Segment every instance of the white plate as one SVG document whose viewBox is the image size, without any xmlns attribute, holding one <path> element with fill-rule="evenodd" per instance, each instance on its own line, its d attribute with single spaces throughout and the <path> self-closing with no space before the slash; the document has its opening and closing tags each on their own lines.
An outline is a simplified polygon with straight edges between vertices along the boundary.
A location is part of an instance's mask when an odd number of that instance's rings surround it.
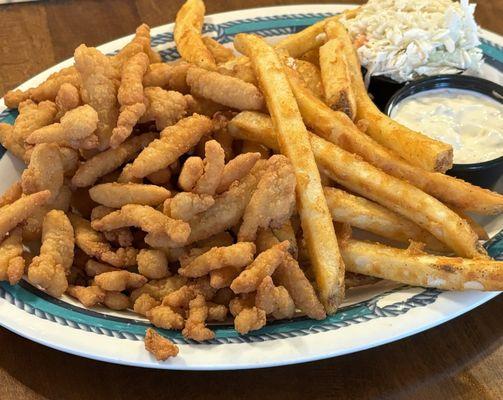
<svg viewBox="0 0 503 400">
<path fill-rule="evenodd" d="M 240 336 L 229 325 L 216 328 L 216 339 L 204 344 L 188 343 L 178 332 L 162 331 L 180 345 L 180 356 L 163 363 L 156 362 L 144 349 L 142 339 L 148 323 L 130 313 L 120 313 L 100 308 L 87 311 L 70 298 L 53 299 L 23 281 L 18 285 L 12 287 L 4 282 L 0 283 L 0 325 L 36 342 L 73 354 L 114 363 L 154 368 L 194 370 L 242 369 L 285 365 L 327 358 L 375 347 L 419 332 L 442 323 L 470 310 L 494 297 L 499 293 L 467 292 L 444 292 L 433 289 L 415 288 L 383 281 L 374 285 L 350 290 L 346 302 L 339 312 L 323 321 L 300 319 L 275 323 L 246 336 Z M 335 5 L 305 5 L 244 10 L 208 16 L 204 30 L 221 42 L 231 44 L 233 35 L 239 32 L 254 32 L 274 40 L 297 31 L 328 15 L 340 12 L 349 6 Z M 482 37 L 486 61 L 482 76 L 503 83 L 503 38 L 483 30 Z M 173 23 L 152 30 L 153 43 L 166 59 L 176 58 L 172 36 Z M 6 153 L 0 160 L 0 193 L 19 177 L 23 165 Z M 19 87 L 25 89 L 41 82 L 51 73 L 74 62 L 69 59 L 38 75 Z M 503 218 L 486 218 L 484 223 L 492 237 L 503 227 Z M 491 243 L 489 249 L 493 256 L 503 257 L 503 235 L 499 234 Z M 126 37 L 101 46 L 102 51 L 112 53 L 126 44 L 131 38 Z M 16 113 L 4 109 L 3 100 L 0 104 L 0 120 L 13 122 Z"/>
</svg>

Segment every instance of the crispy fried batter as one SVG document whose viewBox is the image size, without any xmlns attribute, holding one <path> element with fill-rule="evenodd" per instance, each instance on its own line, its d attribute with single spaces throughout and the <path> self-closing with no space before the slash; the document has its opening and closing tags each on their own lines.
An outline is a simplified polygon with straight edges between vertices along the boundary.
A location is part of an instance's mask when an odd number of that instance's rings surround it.
<svg viewBox="0 0 503 400">
<path fill-rule="evenodd" d="M 66 291 L 68 284 L 66 276 L 69 272 L 73 261 L 74 245 L 74 232 L 71 224 L 65 213 L 59 210 L 52 210 L 46 214 L 43 224 L 42 237 L 42 244 L 40 250 L 40 255 L 34 258 L 28 268 L 28 279 L 33 283 L 41 287 L 54 297 L 59 297 Z"/>
<path fill-rule="evenodd" d="M 119 228 L 119 229 L 111 231 L 104 232 L 103 234 L 106 239 L 111 242 L 115 242 L 121 247 L 128 247 L 132 246 L 133 240 L 133 236 L 131 230 L 128 228 Z M 92 209 L 91 214 L 91 222 L 94 220 L 103 218 L 105 216 L 116 210 L 112 208 L 100 205 L 98 205 Z"/>
<path fill-rule="evenodd" d="M 241 311 L 245 309 L 254 307 L 256 294 L 254 293 L 244 293 L 237 296 L 231 299 L 229 303 L 229 311 L 234 317 L 238 315 Z"/>
<path fill-rule="evenodd" d="M 152 328 L 147 328 L 144 341 L 145 345 L 145 349 L 153 355 L 159 361 L 164 361 L 171 357 L 175 357 L 179 351 L 178 347 L 172 342 L 168 339 L 163 337 Z"/>
<path fill-rule="evenodd" d="M 21 143 L 17 141 L 14 135 L 14 126 L 6 123 L 0 123 L 0 142 L 3 147 L 10 152 L 15 156 L 21 160 L 23 160 L 26 152 L 24 147 Z"/>
<path fill-rule="evenodd" d="M 168 262 L 167 257 L 164 252 L 160 250 L 150 249 L 141 249 L 137 256 L 138 272 L 143 275 L 149 279 L 160 279 L 170 275 L 168 268 Z"/>
<path fill-rule="evenodd" d="M 143 79 L 143 84 L 145 88 L 150 87 L 159 87 L 176 91 L 185 94 L 190 91 L 186 82 L 186 74 L 191 65 L 191 64 L 178 59 L 177 61 L 169 63 L 158 63 L 150 64 Z"/>
<path fill-rule="evenodd" d="M 61 118 L 65 113 L 73 109 L 78 107 L 80 104 L 80 96 L 79 91 L 77 87 L 70 83 L 64 82 L 60 87 L 55 98 L 55 103 L 58 109 L 58 114 L 57 112 L 56 119 Z"/>
<path fill-rule="evenodd" d="M 210 284 L 213 288 L 218 289 L 229 287 L 234 279 L 240 274 L 242 268 L 228 267 L 224 267 L 216 270 L 210 271 Z"/>
<path fill-rule="evenodd" d="M 130 306 L 129 301 L 129 297 L 122 293 L 117 291 L 107 291 L 104 298 L 103 303 L 107 308 L 118 311 L 127 309 Z"/>
<path fill-rule="evenodd" d="M 97 261 L 92 259 L 88 259 L 85 264 L 84 268 L 87 275 L 87 276 L 91 277 L 95 277 L 95 276 L 103 273 L 108 272 L 118 271 L 118 269 L 110 265 L 103 263 Z"/>
<path fill-rule="evenodd" d="M 293 317 L 295 312 L 295 304 L 287 289 L 282 286 L 275 286 L 271 277 L 270 276 L 266 276 L 257 288 L 256 298 L 256 306 L 264 310 L 268 314 L 272 314 L 275 319 L 288 319 Z"/>
<path fill-rule="evenodd" d="M 20 228 L 15 228 L 0 244 L 0 281 L 7 281 L 12 285 L 18 283 L 21 279 L 24 273 L 25 261 L 23 257 L 22 232 Z"/>
<path fill-rule="evenodd" d="M 226 267 L 230 267 L 241 268 L 251 263 L 255 252 L 255 245 L 250 242 L 242 242 L 226 247 L 215 247 L 203 254 L 197 257 L 188 264 L 177 271 L 181 276 L 198 277 L 208 274 L 210 271 Z"/>
<path fill-rule="evenodd" d="M 112 208 L 119 208 L 128 204 L 135 204 L 155 206 L 160 204 L 171 195 L 170 191 L 160 186 L 134 183 L 118 183 L 114 182 L 96 185 L 89 190 L 90 197 L 96 202 Z"/>
<path fill-rule="evenodd" d="M 237 332 L 241 334 L 246 334 L 253 330 L 257 330 L 265 326 L 266 322 L 266 315 L 265 311 L 256 307 L 250 308 L 245 308 L 240 312 L 236 316 L 234 322 L 234 326 Z"/>
<path fill-rule="evenodd" d="M 217 188 L 220 183 L 225 163 L 225 155 L 224 151 L 218 142 L 214 140 L 206 141 L 205 148 L 204 170 L 203 174 L 198 180 L 193 190 L 194 193 L 203 194 L 214 195 Z"/>
<path fill-rule="evenodd" d="M 142 294 L 147 294 L 160 301 L 168 294 L 178 289 L 183 286 L 187 283 L 187 278 L 177 275 L 157 280 L 152 280 L 147 283 L 139 289 L 135 289 L 131 294 L 131 298 L 132 302 L 136 301 Z"/>
<path fill-rule="evenodd" d="M 135 313 L 146 316 L 147 312 L 151 310 L 153 308 L 158 306 L 162 303 L 153 297 L 146 293 L 143 293 L 138 297 L 134 303 L 133 309 Z"/>
<path fill-rule="evenodd" d="M 240 228 L 238 235 L 238 241 L 254 241 L 258 228 L 279 227 L 285 223 L 292 215 L 295 205 L 295 193 L 296 179 L 294 173 L 294 169 L 286 157 L 279 155 L 274 155 L 268 161 L 268 169 L 259 182 L 256 190 L 246 208 L 243 218 L 243 223 Z"/>
<path fill-rule="evenodd" d="M 75 298 L 82 303 L 85 307 L 90 308 L 95 306 L 100 303 L 104 301 L 106 294 L 101 288 L 95 285 L 87 286 L 88 287 L 81 286 L 77 286 L 69 285 L 66 291 L 67 294 Z"/>
<path fill-rule="evenodd" d="M 23 192 L 22 185 L 20 180 L 19 180 L 15 182 L 0 196 L 0 207 L 10 204 L 15 201 L 22 197 Z"/>
<path fill-rule="evenodd" d="M 237 156 L 226 164 L 223 170 L 221 179 L 218 187 L 217 188 L 217 193 L 221 193 L 227 190 L 233 182 L 237 181 L 241 179 L 248 174 L 255 164 L 261 157 L 261 153 L 245 153 Z"/>
<path fill-rule="evenodd" d="M 111 245 L 106 241 L 101 233 L 94 230 L 91 226 L 91 222 L 75 214 L 70 214 L 69 216 L 75 232 L 75 241 L 78 247 L 82 249 L 85 253 L 117 268 L 123 268 L 135 265 L 136 263 L 137 250 L 131 247 L 124 248 L 120 248 L 116 250 L 112 249 Z"/>
<path fill-rule="evenodd" d="M 189 104 L 187 97 L 176 91 L 168 91 L 158 87 L 148 87 L 144 90 L 146 110 L 139 122 L 144 122 L 155 121 L 157 130 L 162 130 L 167 127 L 173 125 L 187 115 Z"/>
<path fill-rule="evenodd" d="M 98 154 L 81 164 L 72 179 L 72 184 L 77 187 L 85 187 L 93 185 L 99 178 L 113 171 L 126 162 L 133 159 L 138 153 L 152 141 L 155 137 L 155 133 L 146 133 L 141 135 L 133 137 L 114 149 L 109 149 Z"/>
<path fill-rule="evenodd" d="M 131 134 L 134 127 L 146 111 L 146 107 L 144 103 L 136 103 L 129 105 L 124 105 L 121 109 L 118 118 L 117 122 L 117 126 L 113 129 L 111 138 L 110 139 L 110 145 L 112 148 L 116 148 L 128 138 Z"/>
<path fill-rule="evenodd" d="M 111 291 L 122 291 L 128 289 L 136 289 L 142 286 L 147 282 L 147 278 L 139 274 L 134 273 L 124 270 L 117 271 L 105 272 L 95 276 L 94 281 L 98 286 L 104 290 Z"/>
<path fill-rule="evenodd" d="M 165 168 L 157 171 L 150 174 L 146 176 L 146 179 L 150 181 L 152 184 L 157 185 L 166 185 L 170 182 L 172 174 L 171 169 L 168 167 Z"/>
<path fill-rule="evenodd" d="M 225 305 L 217 304 L 210 302 L 206 302 L 208 308 L 208 312 L 207 321 L 217 321 L 222 322 L 226 320 L 228 312 L 228 309 Z"/>
<path fill-rule="evenodd" d="M 229 61 L 235 57 L 232 49 L 226 47 L 214 39 L 205 35 L 202 39 L 204 44 L 213 56 L 217 64 L 223 63 Z"/>
<path fill-rule="evenodd" d="M 192 116 L 182 119 L 174 125 L 166 128 L 161 132 L 161 138 L 153 141 L 143 150 L 133 162 L 132 171 L 134 176 L 141 178 L 146 176 L 153 172 L 166 167 L 176 161 L 181 155 L 185 153 L 198 143 L 202 136 L 209 133 L 212 129 L 212 122 L 206 117 L 196 114 Z"/>
<path fill-rule="evenodd" d="M 146 73 L 149 62 L 148 56 L 144 53 L 140 52 L 129 58 L 123 65 L 121 71 L 121 82 L 117 94 L 117 98 L 121 106 L 128 105 L 132 105 L 138 103 L 143 103 L 144 99 L 142 79 L 145 73 Z"/>
<path fill-rule="evenodd" d="M 174 291 L 168 294 L 164 297 L 162 301 L 162 305 L 168 306 L 174 309 L 187 309 L 191 300 L 194 299 L 197 294 L 192 285 L 185 285 Z"/>
<path fill-rule="evenodd" d="M 184 326 L 184 321 L 183 317 L 168 306 L 157 306 L 147 311 L 146 315 L 147 317 L 153 325 L 160 328 L 169 329 L 181 330 Z"/>
<path fill-rule="evenodd" d="M 256 290 L 258 286 L 266 276 L 272 275 L 276 269 L 285 259 L 288 253 L 289 241 L 284 241 L 259 254 L 251 264 L 243 271 L 240 274 L 232 283 L 230 287 L 236 293 L 248 293 Z"/>
<path fill-rule="evenodd" d="M 215 336 L 214 332 L 209 329 L 205 326 L 205 322 L 208 317 L 208 308 L 204 296 L 199 294 L 194 299 L 190 301 L 188 317 L 185 323 L 185 327 L 182 331 L 183 336 L 188 339 L 192 339 L 200 342 L 213 339 Z"/>
<path fill-rule="evenodd" d="M 203 212 L 212 206 L 215 202 L 214 198 L 210 195 L 206 194 L 198 194 L 187 192 L 181 192 L 174 196 L 169 202 L 169 207 L 164 207 L 164 212 L 169 211 L 167 215 L 172 218 L 185 221 L 189 221 L 198 214 Z"/>
<path fill-rule="evenodd" d="M 149 58 L 149 63 L 157 63 L 161 61 L 161 57 L 156 51 L 151 48 L 150 28 L 147 24 L 143 23 L 136 30 L 135 36 L 132 43 L 137 43 L 141 45 L 143 49 L 143 52 L 147 54 Z"/>
<path fill-rule="evenodd" d="M 178 178 L 179 187 L 188 192 L 192 191 L 195 186 L 197 182 L 204 173 L 204 164 L 203 160 L 199 157 L 192 156 L 188 158 L 183 165 L 182 169 Z"/>
</svg>

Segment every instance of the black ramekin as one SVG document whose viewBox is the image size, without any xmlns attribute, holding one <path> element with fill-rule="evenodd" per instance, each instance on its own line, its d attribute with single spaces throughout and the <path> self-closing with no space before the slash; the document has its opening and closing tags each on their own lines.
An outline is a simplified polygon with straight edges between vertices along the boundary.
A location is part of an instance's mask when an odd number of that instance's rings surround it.
<svg viewBox="0 0 503 400">
<path fill-rule="evenodd" d="M 503 87 L 493 82 L 473 76 L 457 75 L 437 75 L 439 76 L 429 77 L 413 81 L 407 84 L 390 98 L 383 111 L 388 115 L 391 115 L 392 109 L 399 103 L 406 98 L 417 93 L 434 89 L 445 88 L 463 89 L 483 94 L 488 96 L 503 104 Z M 447 172 L 447 174 L 460 178 L 482 187 L 493 189 L 499 179 L 503 174 L 503 156 L 498 158 L 484 162 L 467 164 L 454 164 L 452 169 Z"/>
</svg>

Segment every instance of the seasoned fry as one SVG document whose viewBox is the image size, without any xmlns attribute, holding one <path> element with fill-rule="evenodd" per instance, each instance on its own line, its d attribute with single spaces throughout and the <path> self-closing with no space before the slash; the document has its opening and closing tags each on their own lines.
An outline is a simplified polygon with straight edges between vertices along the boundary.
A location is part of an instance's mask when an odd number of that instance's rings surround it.
<svg viewBox="0 0 503 400">
<path fill-rule="evenodd" d="M 164 204 L 164 213 L 172 218 L 184 221 L 189 221 L 197 215 L 209 209 L 216 202 L 212 196 L 204 194 L 201 195 L 187 192 L 181 192 L 171 199 L 169 199 L 169 206 L 167 207 L 166 201 Z"/>
<path fill-rule="evenodd" d="M 160 279 L 170 275 L 168 268 L 168 261 L 165 253 L 160 250 L 150 249 L 142 249 L 138 254 L 137 258 L 138 268 L 138 272 L 149 279 Z"/>
<path fill-rule="evenodd" d="M 223 63 L 231 60 L 235 57 L 232 49 L 226 47 L 211 37 L 206 36 L 201 38 L 204 44 L 213 56 L 217 64 Z"/>
<path fill-rule="evenodd" d="M 344 296 L 343 274 L 344 268 L 342 260 L 338 251 L 337 239 L 333 230 L 333 226 L 323 193 L 318 171 L 310 144 L 308 135 L 287 79 L 282 70 L 281 62 L 270 46 L 258 37 L 244 34 L 237 34 L 234 45 L 250 57 L 274 124 L 281 150 L 289 159 L 294 167 L 297 183 L 296 191 L 300 216 L 316 279 L 320 297 L 328 313 L 334 313 Z"/>
<path fill-rule="evenodd" d="M 81 164 L 72 179 L 72 184 L 77 187 L 85 187 L 93 185 L 99 178 L 113 171 L 126 162 L 133 159 L 138 153 L 152 141 L 155 137 L 155 133 L 146 133 L 132 138 L 123 143 L 115 149 L 109 149 L 98 154 Z"/>
<path fill-rule="evenodd" d="M 245 176 L 246 176 L 260 158 L 261 158 L 261 154 L 257 152 L 253 153 L 247 153 L 241 154 L 237 156 L 233 159 L 228 162 L 224 167 L 220 181 L 216 191 L 218 193 L 222 193 L 229 189 L 229 188 L 233 182 L 241 180 Z"/>
<path fill-rule="evenodd" d="M 0 244 L 0 281 L 8 281 L 10 285 L 17 284 L 21 279 L 24 273 L 25 265 L 25 261 L 23 257 L 22 232 L 21 228 L 15 228 Z"/>
<path fill-rule="evenodd" d="M 214 270 L 226 267 L 242 268 L 243 267 L 250 264 L 253 260 L 253 256 L 255 252 L 255 245 L 250 242 L 241 242 L 230 246 L 224 247 L 215 247 L 197 257 L 186 265 L 179 269 L 178 273 L 183 276 L 190 277 L 200 277 L 205 275 Z"/>
<path fill-rule="evenodd" d="M 355 196 L 344 191 L 334 188 L 325 187 L 324 191 L 331 214 L 334 221 L 348 224 L 354 227 L 359 228 L 386 238 L 406 243 L 410 240 L 426 244 L 430 249 L 438 251 L 447 251 L 446 247 L 432 235 L 415 224 L 390 210 L 362 197 Z"/>
<path fill-rule="evenodd" d="M 105 272 L 94 277 L 94 283 L 102 289 L 108 291 L 122 291 L 128 289 L 136 289 L 142 286 L 147 282 L 147 278 L 139 274 L 138 274 L 123 270 L 119 271 Z"/>
<path fill-rule="evenodd" d="M 26 143 L 32 144 L 45 143 L 56 143 L 60 145 L 78 149 L 90 149 L 97 146 L 98 141 L 97 136 L 93 135 L 98 125 L 98 115 L 94 109 L 88 105 L 84 105 L 68 111 L 67 113 L 62 116 L 59 123 L 58 122 L 38 129 L 29 134 L 25 139 Z"/>
<path fill-rule="evenodd" d="M 214 140 L 210 140 L 205 143 L 205 158 L 203 161 L 204 167 L 204 171 L 200 178 L 197 181 L 192 191 L 195 193 L 203 195 L 214 195 L 218 186 L 220 183 L 225 163 L 225 155 L 224 151 L 218 142 Z"/>
<path fill-rule="evenodd" d="M 182 58 L 187 61 L 203 68 L 210 70 L 214 70 L 216 66 L 215 60 L 212 54 L 205 45 L 202 39 L 201 34 L 204 20 L 205 6 L 203 0 L 187 0 L 179 10 L 176 16 L 174 31 L 174 37 L 177 49 Z"/>
<path fill-rule="evenodd" d="M 282 226 L 292 215 L 295 205 L 295 190 L 296 182 L 293 168 L 289 161 L 286 157 L 279 155 L 274 155 L 268 161 L 268 166 L 267 170 L 261 178 L 254 193 L 246 207 L 243 217 L 243 222 L 239 230 L 238 237 L 238 241 L 255 241 L 258 228 L 278 227 Z"/>
<path fill-rule="evenodd" d="M 80 45 L 75 51 L 74 55 L 75 61 L 75 65 L 82 79 L 82 88 L 81 95 L 84 103 L 89 104 L 98 114 L 99 120 L 96 132 L 99 139 L 99 144 L 98 149 L 101 151 L 109 147 L 112 130 L 117 124 L 118 112 L 117 91 L 115 81 L 118 77 L 118 73 L 113 66 L 110 59 L 95 49 Z"/>
<path fill-rule="evenodd" d="M 206 117 L 197 114 L 183 119 L 174 125 L 166 128 L 161 132 L 161 138 L 153 141 L 141 152 L 133 162 L 132 167 L 132 172 L 135 177 L 142 178 L 152 173 L 168 166 L 177 160 L 183 154 L 196 145 L 202 136 L 208 134 L 212 128 L 211 120 Z"/>
<path fill-rule="evenodd" d="M 89 190 L 90 197 L 96 202 L 112 208 L 119 208 L 128 204 L 135 204 L 155 206 L 159 205 L 167 198 L 171 196 L 170 191 L 162 187 L 154 185 L 131 183 L 118 183 L 114 182 L 96 185 Z"/>
<path fill-rule="evenodd" d="M 407 250 L 396 249 L 382 245 L 369 243 L 353 240 L 348 240 L 342 244 L 341 251 L 349 271 L 419 286 L 432 287 L 448 290 L 493 290 L 500 291 L 503 287 L 503 275 L 502 262 L 490 260 L 475 260 L 460 258 L 435 256 L 426 254 L 412 254 Z"/>
<path fill-rule="evenodd" d="M 325 100 L 328 105 L 335 110 L 344 112 L 350 118 L 354 121 L 356 114 L 356 100 L 351 85 L 351 79 L 348 62 L 342 49 L 343 45 L 339 38 L 332 38 L 319 48 L 319 60 Z"/>
<path fill-rule="evenodd" d="M 186 73 L 191 64 L 185 62 L 178 59 L 177 61 L 169 63 L 158 63 L 150 64 L 143 79 L 143 84 L 145 88 L 150 87 L 159 87 L 176 91 L 185 94 L 190 91 L 186 82 Z"/>
<path fill-rule="evenodd" d="M 145 345 L 145 349 L 153 355 L 159 361 L 164 361 L 171 357 L 175 357 L 179 351 L 178 347 L 172 342 L 168 339 L 163 337 L 152 328 L 147 328 L 144 341 Z"/>
<path fill-rule="evenodd" d="M 40 250 L 40 255 L 34 258 L 28 268 L 28 278 L 32 283 L 41 287 L 54 297 L 59 297 L 68 289 L 68 284 L 66 276 L 69 272 L 73 261 L 74 245 L 74 232 L 71 224 L 68 218 L 64 212 L 57 210 L 52 210 L 46 214 L 43 224 L 42 239 L 42 244 Z"/>
<path fill-rule="evenodd" d="M 264 99 L 257 87 L 250 83 L 245 82 L 239 79 L 212 71 L 207 71 L 201 68 L 191 67 L 187 72 L 187 82 L 193 95 L 206 98 L 229 107 L 241 110 L 261 110 L 264 106 Z"/>
<path fill-rule="evenodd" d="M 294 66 L 293 67 L 299 74 L 301 78 L 308 88 L 320 99 L 324 97 L 324 91 L 322 83 L 322 79 L 320 69 L 315 65 L 309 62 L 297 59 L 293 61 Z M 289 62 L 294 59 L 288 59 Z"/>
<path fill-rule="evenodd" d="M 214 332 L 209 329 L 204 325 L 208 317 L 208 308 L 204 296 L 198 294 L 189 304 L 189 312 L 188 317 L 185 323 L 185 327 L 182 331 L 183 336 L 188 339 L 192 339 L 201 342 L 199 341 L 212 340 L 215 336 Z"/>
<path fill-rule="evenodd" d="M 203 160 L 199 157 L 193 157 L 188 158 L 185 162 L 183 166 L 178 179 L 178 183 L 180 187 L 187 192 L 192 191 L 198 181 L 204 173 L 204 164 Z"/>
<path fill-rule="evenodd" d="M 186 116 L 189 106 L 188 96 L 185 96 L 178 92 L 165 90 L 159 87 L 148 87 L 144 90 L 146 110 L 140 119 L 141 122 L 155 121 L 157 130 L 162 130 L 167 127 L 173 125 Z"/>
<path fill-rule="evenodd" d="M 348 63 L 351 79 L 351 86 L 356 99 L 357 111 L 357 118 L 369 121 L 369 125 L 366 133 L 379 143 L 391 149 L 411 163 L 428 171 L 437 171 L 444 172 L 452 167 L 452 159 L 453 155 L 452 146 L 433 139 L 421 133 L 413 131 L 398 123 L 379 111 L 368 95 L 362 78 L 359 60 L 348 33 L 342 24 L 334 21 L 325 25 L 325 30 L 329 38 L 338 38 L 342 45 L 341 49 Z"/>
</svg>

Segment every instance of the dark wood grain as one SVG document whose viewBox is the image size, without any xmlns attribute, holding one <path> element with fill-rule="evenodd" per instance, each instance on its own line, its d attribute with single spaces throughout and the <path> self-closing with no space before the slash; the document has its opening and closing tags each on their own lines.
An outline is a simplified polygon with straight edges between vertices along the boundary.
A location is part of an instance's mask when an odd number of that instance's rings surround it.
<svg viewBox="0 0 503 400">
<path fill-rule="evenodd" d="M 412 337 L 374 349 L 333 359 L 302 365 L 262 370 L 223 372 L 176 372 L 147 370 L 101 363 L 65 354 L 28 341 L 0 328 L 0 400 L 60 399 L 69 400 L 92 399 L 220 399 L 385 399 L 503 399 L 503 322 L 501 315 L 503 300 L 501 296 L 463 316 L 441 326 Z M 182 0 L 99 0 L 59 1 L 55 0 L 0 6 L 0 95 L 48 67 L 71 56 L 75 47 L 81 43 L 97 45 L 133 32 L 140 21 L 154 26 L 173 21 Z M 478 0 L 477 19 L 482 26 L 502 34 L 503 0 Z M 271 5 L 307 3 L 307 1 L 228 0 L 207 0 L 208 13 Z M 319 0 L 315 3 L 331 3 Z"/>
</svg>

